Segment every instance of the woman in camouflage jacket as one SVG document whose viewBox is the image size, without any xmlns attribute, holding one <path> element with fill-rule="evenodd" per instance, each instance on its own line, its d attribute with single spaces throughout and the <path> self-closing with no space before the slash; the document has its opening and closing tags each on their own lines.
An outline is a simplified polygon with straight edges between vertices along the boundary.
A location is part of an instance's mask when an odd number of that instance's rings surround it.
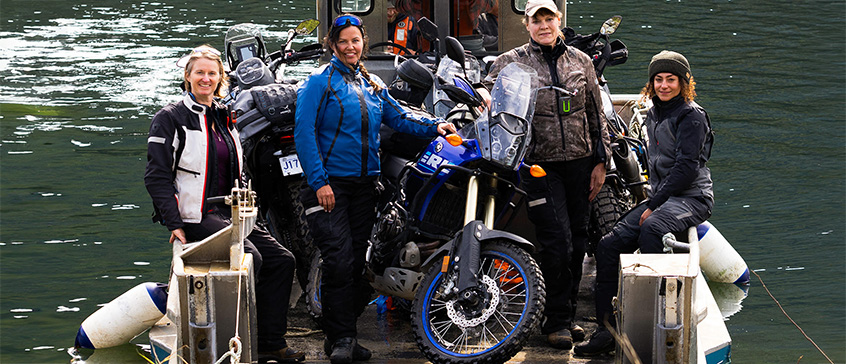
<svg viewBox="0 0 846 364">
<path fill-rule="evenodd" d="M 528 216 L 535 226 L 539 248 L 536 256 L 545 278 L 547 298 L 542 332 L 552 347 L 569 350 L 574 342 L 584 340 L 584 330 L 574 323 L 575 306 L 588 236 L 589 204 L 602 187 L 610 153 L 609 142 L 597 78 L 590 57 L 575 48 L 565 45 L 561 31 L 561 14 L 552 0 L 529 0 L 526 7 L 524 22 L 531 37 L 530 42 L 500 55 L 493 64 L 485 82 L 492 84 L 500 71 L 507 65 L 514 62 L 526 64 L 537 70 L 541 86 L 555 86 L 559 90 L 548 88 L 539 90 L 532 123 L 533 134 L 529 153 L 525 162 L 541 165 L 548 174 L 542 178 L 529 177 L 527 171 L 523 178 L 523 187 L 528 195 Z"/>
</svg>

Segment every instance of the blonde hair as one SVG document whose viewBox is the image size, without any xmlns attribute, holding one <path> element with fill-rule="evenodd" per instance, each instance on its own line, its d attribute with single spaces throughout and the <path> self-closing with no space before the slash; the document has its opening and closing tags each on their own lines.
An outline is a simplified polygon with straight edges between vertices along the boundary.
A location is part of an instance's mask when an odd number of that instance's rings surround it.
<svg viewBox="0 0 846 364">
<path fill-rule="evenodd" d="M 188 79 L 194 64 L 198 59 L 203 58 L 215 61 L 218 65 L 218 71 L 221 76 L 220 80 L 214 92 L 214 96 L 220 98 L 225 97 L 228 89 L 229 81 L 219 52 L 208 44 L 204 44 L 194 49 L 190 55 L 185 67 L 183 78 L 184 86 L 186 91 L 192 92 L 190 83 Z"/>
<path fill-rule="evenodd" d="M 563 14 L 559 11 L 552 12 L 552 11 L 546 8 L 541 8 L 531 17 L 527 15 L 522 18 L 522 22 L 524 26 L 528 26 L 528 25 L 531 20 L 531 18 L 543 15 L 548 15 L 550 14 L 560 19 L 563 19 Z M 561 29 L 556 29 L 559 38 L 564 39 L 564 35 Z"/>
<path fill-rule="evenodd" d="M 686 102 L 694 101 L 696 96 L 695 87 L 696 82 L 694 80 L 693 76 L 690 76 L 690 80 L 689 84 L 683 77 L 678 77 L 681 87 L 680 94 Z M 641 91 L 641 101 L 648 100 L 656 96 L 656 92 L 654 88 L 654 78 L 649 80 Z"/>
</svg>

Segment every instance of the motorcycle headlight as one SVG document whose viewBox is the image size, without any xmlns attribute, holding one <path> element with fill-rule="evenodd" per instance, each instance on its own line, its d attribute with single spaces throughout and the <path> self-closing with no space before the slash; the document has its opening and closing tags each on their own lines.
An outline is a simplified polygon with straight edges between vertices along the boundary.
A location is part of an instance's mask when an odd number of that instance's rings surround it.
<svg viewBox="0 0 846 364">
<path fill-rule="evenodd" d="M 507 169 L 517 170 L 527 150 L 531 137 L 531 132 L 528 122 L 516 116 L 506 113 L 500 113 L 491 118 L 481 117 L 477 122 L 477 133 L 482 154 L 484 158 L 501 165 Z"/>
</svg>

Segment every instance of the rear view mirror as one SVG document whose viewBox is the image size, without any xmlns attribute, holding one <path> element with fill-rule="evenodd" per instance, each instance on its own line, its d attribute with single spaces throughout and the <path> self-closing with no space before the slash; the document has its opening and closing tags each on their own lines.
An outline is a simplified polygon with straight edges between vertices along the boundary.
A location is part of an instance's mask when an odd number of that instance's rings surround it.
<svg viewBox="0 0 846 364">
<path fill-rule="evenodd" d="M 425 17 L 421 17 L 418 21 L 420 31 L 423 38 L 430 42 L 435 42 L 438 38 L 438 27 L 432 21 Z"/>
<path fill-rule="evenodd" d="M 622 17 L 619 15 L 615 15 L 610 18 L 603 23 L 601 28 L 600 33 L 604 35 L 610 35 L 614 33 L 622 21 Z"/>
<path fill-rule="evenodd" d="M 451 59 L 455 61 L 464 69 L 465 63 L 465 54 L 463 45 L 461 44 L 459 40 L 451 36 L 446 36 L 446 50 L 447 56 Z"/>
<path fill-rule="evenodd" d="M 309 19 L 300 23 L 295 29 L 296 34 L 300 35 L 304 35 L 312 33 L 318 26 L 320 22 L 315 19 Z"/>
</svg>

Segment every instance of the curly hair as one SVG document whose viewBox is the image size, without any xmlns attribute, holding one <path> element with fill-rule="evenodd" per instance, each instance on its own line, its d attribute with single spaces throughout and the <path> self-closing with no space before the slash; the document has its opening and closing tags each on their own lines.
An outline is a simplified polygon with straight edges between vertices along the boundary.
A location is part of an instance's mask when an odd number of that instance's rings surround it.
<svg viewBox="0 0 846 364">
<path fill-rule="evenodd" d="M 689 102 L 694 100 L 696 96 L 695 87 L 696 83 L 692 75 L 690 78 L 690 83 L 687 83 L 683 78 L 679 77 L 680 89 L 681 87 L 680 94 L 684 99 L 684 100 Z M 654 84 L 653 80 L 649 80 L 646 84 L 641 91 L 642 99 L 650 99 L 656 96 L 656 92 L 654 88 Z"/>
</svg>

